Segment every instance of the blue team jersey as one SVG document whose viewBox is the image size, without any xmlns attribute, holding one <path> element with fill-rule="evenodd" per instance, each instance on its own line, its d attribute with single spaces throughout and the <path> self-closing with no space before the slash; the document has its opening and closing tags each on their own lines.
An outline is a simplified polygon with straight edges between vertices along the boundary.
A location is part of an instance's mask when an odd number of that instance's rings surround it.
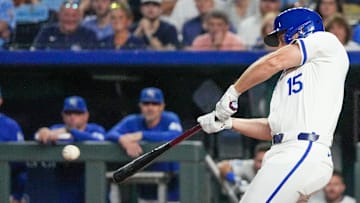
<svg viewBox="0 0 360 203">
<path fill-rule="evenodd" d="M 29 194 L 31 202 L 42 203 L 84 203 L 84 163 L 60 163 L 45 161 L 40 162 L 28 162 L 29 182 L 26 192 Z M 73 137 L 67 140 L 61 140 L 64 142 L 91 141 L 100 141 L 104 140 L 105 129 L 101 126 L 93 123 L 88 123 L 84 131 L 80 131 L 76 129 L 72 129 L 69 131 Z M 50 129 L 64 128 L 65 124 L 56 124 L 50 127 Z"/>
<path fill-rule="evenodd" d="M 3 114 L 0 114 L 0 142 L 17 141 L 23 141 L 24 137 L 21 129 L 17 122 Z M 22 196 L 23 196 L 26 180 L 27 178 L 25 165 L 21 163 L 11 163 L 11 193 L 13 197 L 17 200 L 21 200 Z"/>
<path fill-rule="evenodd" d="M 33 44 L 33 48 L 39 50 L 72 50 L 76 51 L 96 48 L 98 45 L 96 34 L 91 30 L 80 25 L 79 26 L 74 33 L 68 34 L 61 33 L 58 22 L 50 25 L 43 27 L 39 32 L 35 39 Z"/>
<path fill-rule="evenodd" d="M 0 140 L 1 142 L 14 141 L 23 141 L 24 139 L 24 137 L 22 131 L 20 127 L 16 121 L 3 114 L 0 114 Z"/>
<path fill-rule="evenodd" d="M 66 141 L 71 142 L 76 141 L 74 142 L 83 141 L 102 141 L 104 140 L 105 130 L 103 127 L 97 124 L 93 123 L 88 123 L 84 131 L 81 131 L 74 128 L 72 130 L 71 128 L 69 132 L 72 136 L 73 137 L 67 140 L 63 140 Z M 56 124 L 50 127 L 51 130 L 60 128 L 64 128 L 66 126 L 63 124 Z"/>
<path fill-rule="evenodd" d="M 182 133 L 182 129 L 179 117 L 175 113 L 166 111 L 162 113 L 160 121 L 157 125 L 152 128 L 147 127 L 143 116 L 139 114 L 133 114 L 128 116 L 123 119 L 118 123 L 107 133 L 106 138 L 111 141 L 118 142 L 119 137 L 127 133 L 131 133 L 141 131 L 143 135 L 143 141 L 154 142 L 158 142 L 169 141 L 177 137 Z M 180 165 L 176 162 L 163 162 L 161 163 L 155 163 L 151 165 L 144 170 L 148 171 L 164 171 L 177 173 Z M 175 175 L 168 185 L 168 200 L 173 201 L 179 200 L 178 179 L 176 175 Z M 149 186 L 140 187 L 140 197 L 147 199 L 157 199 L 156 193 L 156 187 Z"/>
</svg>

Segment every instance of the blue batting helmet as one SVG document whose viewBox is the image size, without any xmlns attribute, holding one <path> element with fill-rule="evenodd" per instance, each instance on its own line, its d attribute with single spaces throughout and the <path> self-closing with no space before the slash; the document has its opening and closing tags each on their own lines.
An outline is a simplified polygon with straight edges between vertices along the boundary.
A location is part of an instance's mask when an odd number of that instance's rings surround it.
<svg viewBox="0 0 360 203">
<path fill-rule="evenodd" d="M 294 39 L 292 39 L 295 34 L 299 34 L 297 38 L 305 38 L 310 34 L 319 31 L 324 31 L 324 26 L 320 15 L 313 11 L 309 9 L 305 8 L 292 8 L 284 11 L 279 14 L 276 18 L 274 22 L 274 30 L 265 37 L 264 41 L 266 45 L 275 47 L 279 45 L 279 41 L 277 35 L 279 33 L 285 33 L 284 39 L 287 45 Z"/>
</svg>

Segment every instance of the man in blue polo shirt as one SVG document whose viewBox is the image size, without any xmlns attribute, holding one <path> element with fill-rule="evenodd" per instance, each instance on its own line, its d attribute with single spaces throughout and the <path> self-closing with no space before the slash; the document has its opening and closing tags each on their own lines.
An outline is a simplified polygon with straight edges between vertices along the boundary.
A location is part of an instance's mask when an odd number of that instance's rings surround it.
<svg viewBox="0 0 360 203">
<path fill-rule="evenodd" d="M 79 3 L 70 0 L 66 0 L 62 5 L 59 11 L 58 16 L 59 22 L 45 26 L 40 30 L 34 41 L 33 45 L 31 49 L 36 50 L 52 50 L 57 49 L 78 51 L 80 50 L 97 48 L 98 44 L 96 34 L 91 30 L 84 27 L 80 25 L 80 23 L 82 16 L 81 12 L 79 8 Z"/>
<path fill-rule="evenodd" d="M 138 141 L 159 142 L 172 140 L 181 134 L 182 130 L 179 117 L 175 113 L 164 110 L 165 106 L 163 94 L 160 89 L 153 87 L 143 88 L 140 95 L 139 104 L 141 114 L 131 114 L 124 118 L 111 129 L 107 134 L 107 139 L 119 143 L 126 151 L 129 156 L 136 157 L 143 153 L 142 149 Z M 174 175 L 168 185 L 168 201 L 179 201 L 178 179 L 177 174 L 179 166 L 178 163 L 171 162 L 163 163 L 155 163 L 146 168 L 147 171 L 164 171 L 173 173 Z M 139 195 L 142 202 L 146 202 L 157 199 L 156 186 L 141 186 L 139 189 Z"/>
<path fill-rule="evenodd" d="M 35 162 L 33 163 L 28 163 L 29 179 L 29 187 L 27 188 L 29 192 L 31 202 L 42 203 L 84 203 L 84 164 L 75 162 L 71 163 L 67 162 L 63 163 L 47 162 Z M 53 125 L 49 128 L 47 127 L 43 127 L 38 130 L 35 135 L 36 140 L 43 144 L 47 144 L 68 143 L 82 141 L 100 141 L 104 140 L 105 131 L 103 127 L 94 123 L 88 123 L 89 118 L 89 114 L 85 100 L 81 97 L 77 96 L 70 96 L 65 99 L 62 113 L 63 123 Z"/>
<path fill-rule="evenodd" d="M 11 163 L 10 168 L 11 166 L 11 203 L 18 203 L 22 200 L 24 192 L 25 185 L 27 178 L 25 165 L 22 163 Z M 1 113 L 0 114 L 0 142 L 18 141 L 21 142 L 24 140 L 24 137 L 21 129 L 17 122 L 11 118 Z M 0 88 L 0 107 L 3 102 L 2 94 Z"/>
</svg>

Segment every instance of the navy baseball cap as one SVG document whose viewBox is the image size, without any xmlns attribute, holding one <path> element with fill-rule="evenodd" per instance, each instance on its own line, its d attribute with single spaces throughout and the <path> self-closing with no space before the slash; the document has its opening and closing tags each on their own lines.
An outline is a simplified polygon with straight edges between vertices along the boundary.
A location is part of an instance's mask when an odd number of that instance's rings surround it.
<svg viewBox="0 0 360 203">
<path fill-rule="evenodd" d="M 139 100 L 142 103 L 150 102 L 155 103 L 164 103 L 164 97 L 162 92 L 159 88 L 151 87 L 147 87 L 149 88 L 144 88 L 141 92 Z"/>
<path fill-rule="evenodd" d="M 64 101 L 63 112 L 75 111 L 76 112 L 81 112 L 83 113 L 88 111 L 87 106 L 85 101 L 82 97 L 78 96 L 69 96 L 71 97 L 67 97 Z"/>
</svg>

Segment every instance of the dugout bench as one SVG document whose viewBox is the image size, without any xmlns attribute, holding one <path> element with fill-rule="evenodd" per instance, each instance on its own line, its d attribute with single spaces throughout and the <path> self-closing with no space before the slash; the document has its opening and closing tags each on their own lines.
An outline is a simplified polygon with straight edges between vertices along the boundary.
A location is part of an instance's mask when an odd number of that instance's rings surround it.
<svg viewBox="0 0 360 203">
<path fill-rule="evenodd" d="M 188 203 L 194 202 L 203 203 L 211 202 L 209 194 L 211 194 L 210 189 L 210 176 L 208 172 L 204 161 L 206 153 L 201 142 L 197 141 L 184 141 L 172 149 L 161 156 L 158 161 L 180 161 L 180 194 L 181 202 Z M 105 203 L 106 197 L 106 162 L 126 162 L 131 160 L 125 153 L 118 144 L 112 143 L 106 141 L 102 142 L 89 142 L 76 143 L 81 152 L 80 158 L 76 161 L 85 163 L 85 199 L 86 203 Z M 30 141 L 22 143 L 16 142 L 0 143 L 0 202 L 8 202 L 10 190 L 10 170 L 8 162 L 13 161 L 51 161 L 64 162 L 61 153 L 64 145 L 49 146 L 47 145 L 41 145 L 35 142 Z M 149 151 L 159 144 L 147 144 L 142 145 L 145 152 Z"/>
</svg>

